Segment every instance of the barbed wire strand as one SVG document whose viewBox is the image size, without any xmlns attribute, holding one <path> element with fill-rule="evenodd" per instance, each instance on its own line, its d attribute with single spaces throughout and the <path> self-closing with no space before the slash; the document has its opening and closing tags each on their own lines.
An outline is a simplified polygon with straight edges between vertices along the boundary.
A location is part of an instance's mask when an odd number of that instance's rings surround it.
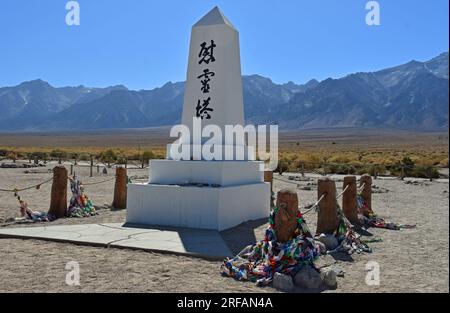
<svg viewBox="0 0 450 313">
<path fill-rule="evenodd" d="M 319 199 L 311 206 L 308 209 L 304 210 L 302 214 L 304 215 L 307 214 L 318 207 L 320 203 L 325 197 L 327 193 L 323 193 Z"/>
<path fill-rule="evenodd" d="M 350 185 L 348 184 L 343 190 L 343 191 L 336 196 L 336 200 L 340 198 L 348 189 Z"/>
<path fill-rule="evenodd" d="M 358 189 L 358 191 L 359 193 L 363 191 L 365 187 L 366 183 L 363 183 Z"/>
<path fill-rule="evenodd" d="M 26 190 L 28 190 L 34 188 L 40 187 L 40 186 L 53 180 L 53 177 L 49 179 L 42 182 L 41 183 L 26 187 L 22 188 L 6 189 L 0 188 L 0 191 L 7 192 L 20 192 Z"/>
</svg>

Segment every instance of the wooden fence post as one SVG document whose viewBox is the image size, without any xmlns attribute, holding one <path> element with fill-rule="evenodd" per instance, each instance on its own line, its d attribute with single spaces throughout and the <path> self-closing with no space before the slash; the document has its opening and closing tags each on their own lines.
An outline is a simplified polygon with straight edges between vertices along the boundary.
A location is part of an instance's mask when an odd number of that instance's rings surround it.
<svg viewBox="0 0 450 313">
<path fill-rule="evenodd" d="M 120 167 L 116 167 L 116 175 L 114 191 L 114 198 L 113 200 L 112 207 L 116 209 L 125 209 L 126 207 L 127 193 L 127 169 L 119 166 Z"/>
<path fill-rule="evenodd" d="M 361 192 L 361 195 L 365 202 L 366 203 L 368 212 L 364 213 L 372 212 L 371 199 L 372 201 L 372 178 L 369 174 L 365 174 L 361 176 L 360 182 L 360 186 L 361 186 L 365 185 Z"/>
<path fill-rule="evenodd" d="M 269 171 L 264 171 L 264 182 L 266 182 L 270 183 L 270 191 L 273 192 L 273 171 L 267 170 Z"/>
<path fill-rule="evenodd" d="M 343 212 L 349 221 L 354 225 L 359 225 L 359 222 L 357 208 L 357 182 L 355 176 L 345 176 L 343 183 L 343 190 L 347 189 L 342 196 L 342 206 Z"/>
<path fill-rule="evenodd" d="M 302 162 L 301 165 L 301 174 L 303 178 L 305 175 L 305 171 L 304 173 L 305 169 L 304 162 Z"/>
<path fill-rule="evenodd" d="M 93 177 L 93 170 L 94 160 L 92 155 L 90 155 L 90 177 Z"/>
<path fill-rule="evenodd" d="M 328 178 L 318 179 L 318 199 L 325 194 L 324 198 L 322 200 L 319 204 L 319 208 L 316 234 L 318 235 L 322 233 L 327 234 L 332 234 L 336 231 L 338 224 L 337 204 L 336 195 L 336 191 L 335 182 Z"/>
<path fill-rule="evenodd" d="M 275 224 L 274 229 L 278 242 L 286 242 L 291 238 L 295 236 L 295 232 L 297 228 L 298 201 L 298 197 L 295 190 L 287 189 L 283 189 L 277 193 L 277 203 L 276 203 L 278 210 L 275 214 L 274 219 Z"/>
<path fill-rule="evenodd" d="M 264 171 L 264 182 L 270 183 L 270 206 L 272 209 L 273 205 L 273 171 L 267 170 L 269 171 Z"/>
<path fill-rule="evenodd" d="M 49 213 L 54 215 L 58 218 L 64 217 L 66 215 L 67 205 L 67 188 L 68 174 L 67 169 L 63 166 L 56 166 L 53 170 L 53 182 L 51 192 L 51 201 L 49 211 Z"/>
</svg>

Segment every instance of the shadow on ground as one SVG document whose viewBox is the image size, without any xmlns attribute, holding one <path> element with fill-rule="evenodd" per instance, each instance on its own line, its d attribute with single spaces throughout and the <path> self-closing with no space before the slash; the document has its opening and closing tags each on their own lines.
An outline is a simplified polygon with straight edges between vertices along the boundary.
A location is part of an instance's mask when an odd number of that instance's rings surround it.
<svg viewBox="0 0 450 313">
<path fill-rule="evenodd" d="M 266 218 L 245 222 L 241 224 L 230 229 L 225 230 L 220 233 L 225 242 L 232 253 L 234 255 L 238 254 L 244 248 L 249 245 L 254 245 L 258 241 L 262 239 L 262 236 L 258 236 L 257 233 L 258 228 L 259 228 L 267 223 L 267 218 Z"/>
</svg>

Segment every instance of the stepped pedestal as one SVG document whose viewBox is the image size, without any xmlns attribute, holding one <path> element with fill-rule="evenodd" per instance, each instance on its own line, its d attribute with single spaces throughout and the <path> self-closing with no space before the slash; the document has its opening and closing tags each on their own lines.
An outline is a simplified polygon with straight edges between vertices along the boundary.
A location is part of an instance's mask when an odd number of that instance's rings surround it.
<svg viewBox="0 0 450 313">
<path fill-rule="evenodd" d="M 127 223 L 153 225 L 160 225 L 219 230 L 220 231 L 237 225 L 245 221 L 263 218 L 269 216 L 270 204 L 270 183 L 264 183 L 264 172 L 260 170 L 264 163 L 257 161 L 187 161 L 155 160 L 150 162 L 150 179 L 148 184 L 129 184 L 127 200 Z"/>
</svg>

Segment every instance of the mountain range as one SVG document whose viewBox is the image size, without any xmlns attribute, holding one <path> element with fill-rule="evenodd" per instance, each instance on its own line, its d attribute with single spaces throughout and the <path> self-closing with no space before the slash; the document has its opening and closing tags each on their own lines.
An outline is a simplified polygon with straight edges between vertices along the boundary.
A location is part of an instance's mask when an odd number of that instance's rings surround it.
<svg viewBox="0 0 450 313">
<path fill-rule="evenodd" d="M 245 114 L 248 123 L 278 124 L 281 129 L 329 128 L 342 127 L 376 127 L 427 130 L 448 128 L 449 96 L 448 51 L 426 62 L 413 61 L 399 66 L 374 72 L 364 72 L 351 74 L 339 79 L 328 78 L 320 82 L 314 79 L 302 85 L 291 82 L 284 84 L 276 84 L 268 78 L 257 75 L 242 76 Z M 156 127 L 180 123 L 184 89 L 184 82 L 168 82 L 162 87 L 150 90 L 130 90 L 121 85 L 104 88 L 91 88 L 83 86 L 55 88 L 41 79 L 21 83 L 17 86 L 0 88 L 0 131 L 37 131 L 82 130 Z"/>
</svg>

